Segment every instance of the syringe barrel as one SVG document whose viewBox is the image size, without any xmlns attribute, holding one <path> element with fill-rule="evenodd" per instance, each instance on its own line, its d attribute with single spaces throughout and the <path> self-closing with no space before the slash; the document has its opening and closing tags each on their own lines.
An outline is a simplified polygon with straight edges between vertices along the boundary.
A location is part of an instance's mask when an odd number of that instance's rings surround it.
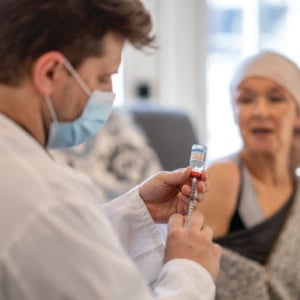
<svg viewBox="0 0 300 300">
<path fill-rule="evenodd" d="M 190 165 L 192 168 L 191 178 L 192 177 L 199 177 L 201 176 L 201 172 L 203 171 L 205 167 L 205 163 L 207 148 L 206 146 L 198 144 L 194 144 L 192 147 L 191 151 L 190 160 Z"/>
</svg>

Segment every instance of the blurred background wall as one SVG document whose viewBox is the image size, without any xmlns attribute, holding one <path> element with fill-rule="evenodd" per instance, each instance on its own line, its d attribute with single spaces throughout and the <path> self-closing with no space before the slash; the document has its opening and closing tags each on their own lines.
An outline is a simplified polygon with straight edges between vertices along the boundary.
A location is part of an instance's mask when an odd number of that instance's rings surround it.
<svg viewBox="0 0 300 300">
<path fill-rule="evenodd" d="M 117 105 L 130 104 L 143 101 L 174 108 L 184 111 L 190 116 L 200 142 L 208 145 L 208 159 L 214 159 L 236 151 L 241 146 L 237 130 L 232 118 L 228 89 L 232 74 L 241 59 L 261 49 L 273 49 L 285 54 L 298 63 L 300 62 L 300 37 L 298 33 L 300 26 L 300 1 L 296 0 L 159 0 L 144 0 L 145 5 L 151 13 L 154 23 L 154 32 L 157 37 L 158 49 L 154 51 L 140 52 L 129 46 L 125 48 L 122 65 L 119 73 L 114 80 L 114 87 L 117 93 Z"/>
</svg>

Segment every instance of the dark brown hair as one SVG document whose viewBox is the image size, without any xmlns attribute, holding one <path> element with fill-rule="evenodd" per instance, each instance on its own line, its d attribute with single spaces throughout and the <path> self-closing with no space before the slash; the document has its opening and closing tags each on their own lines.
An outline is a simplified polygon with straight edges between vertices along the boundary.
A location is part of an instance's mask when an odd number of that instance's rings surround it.
<svg viewBox="0 0 300 300">
<path fill-rule="evenodd" d="M 154 38 L 151 34 L 152 26 L 150 15 L 143 5 L 139 0 L 0 0 L 0 83 L 11 85 L 17 85 L 31 69 L 32 64 L 39 56 L 48 51 L 54 50 L 62 52 L 74 66 L 78 67 L 83 60 L 90 56 L 100 56 L 103 52 L 99 45 L 103 37 L 110 31 L 120 34 L 137 48 L 153 45 Z"/>
</svg>

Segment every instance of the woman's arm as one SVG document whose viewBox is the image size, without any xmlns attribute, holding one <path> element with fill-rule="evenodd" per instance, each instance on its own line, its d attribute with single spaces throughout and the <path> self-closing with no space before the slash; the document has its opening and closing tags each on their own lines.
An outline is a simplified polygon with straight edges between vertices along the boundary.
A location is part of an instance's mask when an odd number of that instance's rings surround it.
<svg viewBox="0 0 300 300">
<path fill-rule="evenodd" d="M 212 227 L 214 231 L 214 238 L 226 235 L 228 231 L 231 219 L 236 208 L 240 182 L 240 173 L 237 164 L 231 160 L 225 160 L 223 161 L 219 161 L 213 164 L 207 169 L 210 186 L 209 192 L 204 195 L 204 199 L 198 204 L 197 209 L 205 215 L 206 224 Z"/>
</svg>

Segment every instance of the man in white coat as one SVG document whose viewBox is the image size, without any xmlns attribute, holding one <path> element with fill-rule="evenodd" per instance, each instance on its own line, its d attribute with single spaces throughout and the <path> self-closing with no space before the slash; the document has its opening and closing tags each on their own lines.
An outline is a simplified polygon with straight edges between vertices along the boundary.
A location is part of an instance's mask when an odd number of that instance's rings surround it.
<svg viewBox="0 0 300 300">
<path fill-rule="evenodd" d="M 128 41 L 138 48 L 153 44 L 150 15 L 138 0 L 1 0 L 0 5 L 0 194 L 0 300 L 96 299 L 100 300 L 197 299 L 214 299 L 215 281 L 219 269 L 220 247 L 212 242 L 212 230 L 204 224 L 203 215 L 196 213 L 186 220 L 186 198 L 190 192 L 189 176 L 191 168 L 171 172 L 160 172 L 123 196 L 101 207 L 97 190 L 88 178 L 70 168 L 55 163 L 46 150 L 51 147 L 70 147 L 83 142 L 96 133 L 105 122 L 110 112 L 113 101 L 111 78 L 118 68 L 124 43 Z M 155 223 L 168 222 L 168 236 L 165 244 Z M 207 176 L 205 172 L 197 187 L 199 192 L 207 191 Z"/>
</svg>

